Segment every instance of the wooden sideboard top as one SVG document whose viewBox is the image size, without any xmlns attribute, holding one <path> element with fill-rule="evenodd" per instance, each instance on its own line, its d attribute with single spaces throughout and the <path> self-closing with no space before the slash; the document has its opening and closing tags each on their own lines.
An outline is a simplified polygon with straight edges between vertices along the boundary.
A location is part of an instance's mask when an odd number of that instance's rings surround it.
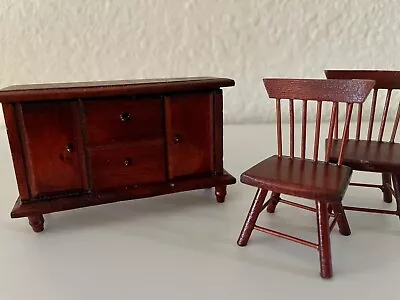
<svg viewBox="0 0 400 300">
<path fill-rule="evenodd" d="M 58 100 L 76 98 L 81 98 L 104 97 L 116 95 L 139 94 L 151 94 L 180 92 L 198 90 L 206 90 L 224 87 L 235 86 L 234 80 L 227 78 L 205 77 L 188 77 L 186 78 L 169 78 L 130 80 L 103 81 L 83 82 L 55 83 L 43 84 L 15 85 L 0 89 L 0 102 L 6 103 L 48 100 Z"/>
</svg>

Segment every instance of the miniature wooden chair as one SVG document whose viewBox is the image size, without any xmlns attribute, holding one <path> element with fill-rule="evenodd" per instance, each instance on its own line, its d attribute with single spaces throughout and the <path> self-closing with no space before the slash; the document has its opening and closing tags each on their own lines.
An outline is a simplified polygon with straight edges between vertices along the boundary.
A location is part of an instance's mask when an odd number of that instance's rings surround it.
<svg viewBox="0 0 400 300">
<path fill-rule="evenodd" d="M 392 193 L 396 200 L 397 206 L 396 211 L 387 210 L 345 206 L 346 210 L 396 215 L 400 217 L 400 144 L 394 142 L 400 118 L 400 102 L 397 103 L 397 112 L 391 132 L 389 141 L 383 141 L 384 132 L 386 128 L 386 123 L 392 92 L 395 89 L 400 89 L 400 71 L 383 71 L 361 70 L 325 70 L 326 78 L 339 79 L 373 79 L 376 83 L 374 89 L 369 117 L 369 124 L 366 139 L 360 138 L 362 116 L 363 112 L 363 103 L 358 104 L 358 114 L 355 135 L 355 139 L 350 139 L 343 157 L 343 164 L 349 166 L 354 170 L 361 171 L 382 173 L 382 185 L 358 183 L 349 183 L 354 186 L 379 188 L 383 193 L 383 200 L 388 203 L 392 203 Z M 378 136 L 373 138 L 373 128 L 376 111 L 376 106 L 378 102 L 383 104 L 383 111 L 380 124 Z M 332 151 L 329 158 L 332 163 L 338 160 L 339 146 L 341 142 L 336 135 L 332 145 Z M 378 101 L 378 90 L 386 90 L 386 99 L 384 103 Z M 336 116 L 335 135 L 338 127 L 338 117 Z M 391 178 L 393 182 L 393 188 L 391 184 Z"/>
<path fill-rule="evenodd" d="M 256 187 L 257 191 L 237 242 L 239 246 L 245 246 L 248 242 L 253 229 L 280 237 L 317 249 L 320 256 L 320 275 L 324 278 L 332 278 L 332 266 L 330 240 L 330 232 L 337 222 L 341 234 L 350 236 L 350 229 L 341 202 L 343 196 L 348 186 L 352 172 L 351 168 L 342 165 L 343 154 L 354 102 L 355 103 L 363 103 L 374 85 L 374 80 L 333 80 L 291 79 L 264 79 L 264 84 L 270 98 L 276 98 L 278 155 L 271 156 L 245 171 L 241 176 L 241 182 Z M 284 203 L 300 208 L 315 212 L 317 217 L 318 235 L 318 244 L 256 225 L 256 221 L 259 215 L 265 208 L 272 213 L 278 203 Z M 335 116 L 339 102 L 347 103 L 348 108 L 343 133 L 343 140 L 337 164 L 328 163 L 330 150 L 332 146 Z M 325 162 L 318 160 L 322 104 L 330 101 L 332 105 L 328 138 L 328 150 L 325 156 Z M 306 159 L 306 143 L 307 105 L 308 101 L 317 101 L 317 110 L 314 140 L 313 159 Z M 288 99 L 289 103 L 290 129 L 290 156 L 283 156 L 282 151 L 281 99 Z M 301 153 L 300 157 L 295 156 L 294 145 L 295 130 L 294 123 L 294 99 L 302 100 Z M 314 208 L 280 198 L 281 193 L 309 199 L 315 201 L 316 208 Z M 271 196 L 268 201 L 264 201 L 270 190 Z M 328 204 L 333 209 L 331 214 L 328 209 Z M 329 225 L 329 217 L 334 218 Z"/>
</svg>

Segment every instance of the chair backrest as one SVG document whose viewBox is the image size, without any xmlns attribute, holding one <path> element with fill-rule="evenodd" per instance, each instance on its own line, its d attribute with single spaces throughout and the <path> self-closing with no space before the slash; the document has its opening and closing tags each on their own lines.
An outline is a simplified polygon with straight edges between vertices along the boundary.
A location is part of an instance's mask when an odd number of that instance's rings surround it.
<svg viewBox="0 0 400 300">
<path fill-rule="evenodd" d="M 384 104 L 378 135 L 376 139 L 377 141 L 382 142 L 384 134 L 389 107 L 391 99 L 392 91 L 396 89 L 400 89 L 400 71 L 363 70 L 325 70 L 325 74 L 328 79 L 370 79 L 376 81 L 372 98 L 371 109 L 369 115 L 369 122 L 367 136 L 366 138 L 368 141 L 375 140 L 373 136 L 373 127 L 375 119 L 377 102 Z M 394 144 L 400 118 L 400 101 L 397 102 L 397 111 L 396 115 L 390 136 L 390 142 Z M 360 136 L 363 108 L 363 104 L 361 103 L 358 108 L 357 126 L 355 136 L 356 140 L 360 140 Z M 386 90 L 386 99 L 384 103 L 377 101 L 379 90 Z M 336 129 L 338 126 L 338 117 L 336 120 Z M 335 139 L 337 134 L 335 130 Z"/>
<path fill-rule="evenodd" d="M 317 112 L 315 126 L 313 157 L 313 161 L 318 161 L 318 154 L 320 139 L 320 135 L 322 104 L 327 102 L 332 104 L 329 127 L 327 146 L 325 156 L 325 162 L 328 162 L 331 150 L 333 134 L 338 106 L 338 103 L 347 103 L 347 109 L 346 118 L 343 133 L 343 139 L 338 160 L 338 165 L 342 164 L 345 142 L 348 138 L 349 132 L 349 125 L 351 118 L 353 103 L 363 103 L 372 89 L 375 83 L 373 80 L 341 80 L 319 79 L 292 79 L 266 78 L 263 80 L 267 92 L 270 98 L 276 99 L 277 134 L 278 148 L 278 156 L 282 157 L 282 129 L 281 100 L 286 98 L 289 102 L 290 150 L 290 157 L 295 158 L 294 147 L 294 137 L 295 133 L 294 122 L 294 101 L 298 100 L 302 101 L 302 105 L 301 154 L 299 158 L 306 159 L 306 137 L 307 115 L 307 103 L 310 101 L 317 101 Z"/>
</svg>

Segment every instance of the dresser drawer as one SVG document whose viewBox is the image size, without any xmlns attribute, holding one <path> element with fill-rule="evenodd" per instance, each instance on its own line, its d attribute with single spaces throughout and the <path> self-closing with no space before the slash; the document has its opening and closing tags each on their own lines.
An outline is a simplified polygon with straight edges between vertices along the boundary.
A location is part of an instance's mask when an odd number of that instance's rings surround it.
<svg viewBox="0 0 400 300">
<path fill-rule="evenodd" d="M 163 136 L 163 124 L 162 101 L 161 97 L 155 98 L 130 99 L 126 99 L 94 100 L 84 101 L 84 105 L 86 117 L 87 139 L 89 145 L 96 145 L 107 144 L 119 141 L 139 140 L 145 138 L 157 138 Z"/>
<path fill-rule="evenodd" d="M 165 160 L 164 143 L 162 139 L 155 140 L 129 143 L 115 147 L 112 146 L 99 148 L 99 147 L 89 149 L 89 156 L 91 168 L 93 189 L 98 190 L 142 184 L 146 183 L 161 182 L 166 180 L 166 171 Z"/>
</svg>

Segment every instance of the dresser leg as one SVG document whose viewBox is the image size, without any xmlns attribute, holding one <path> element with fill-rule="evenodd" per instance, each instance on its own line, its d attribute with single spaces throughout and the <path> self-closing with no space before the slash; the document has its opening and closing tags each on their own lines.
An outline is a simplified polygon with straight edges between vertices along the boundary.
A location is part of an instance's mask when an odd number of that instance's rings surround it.
<svg viewBox="0 0 400 300">
<path fill-rule="evenodd" d="M 28 217 L 29 221 L 29 223 L 31 226 L 34 232 L 40 232 L 44 230 L 44 219 L 43 215 L 33 215 L 35 216 L 30 216 Z"/>
<path fill-rule="evenodd" d="M 226 190 L 227 186 L 225 185 L 217 185 L 219 186 L 215 186 L 215 193 L 217 201 L 217 202 L 222 203 L 225 201 L 226 194 L 227 194 Z"/>
</svg>

